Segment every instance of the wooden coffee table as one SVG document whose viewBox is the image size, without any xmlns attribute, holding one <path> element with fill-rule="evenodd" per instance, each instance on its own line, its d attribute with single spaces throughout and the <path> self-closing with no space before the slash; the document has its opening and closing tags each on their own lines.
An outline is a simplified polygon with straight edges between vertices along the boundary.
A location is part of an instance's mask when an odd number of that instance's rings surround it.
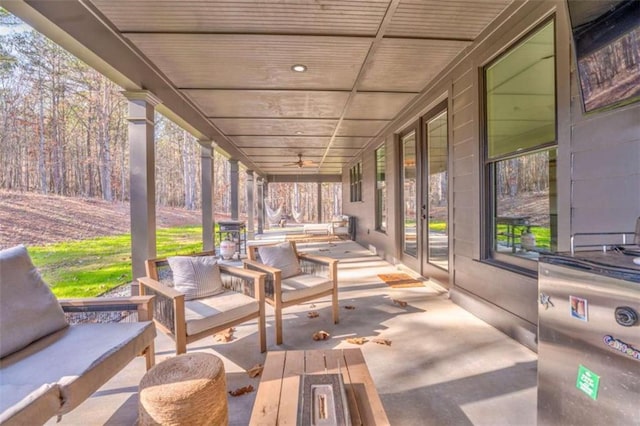
<svg viewBox="0 0 640 426">
<path fill-rule="evenodd" d="M 342 372 L 352 425 L 390 425 L 360 348 L 353 349 L 293 351 L 282 351 L 268 352 L 266 359 L 250 421 L 250 425 L 295 425 L 297 421 L 300 374 L 321 374 Z"/>
</svg>

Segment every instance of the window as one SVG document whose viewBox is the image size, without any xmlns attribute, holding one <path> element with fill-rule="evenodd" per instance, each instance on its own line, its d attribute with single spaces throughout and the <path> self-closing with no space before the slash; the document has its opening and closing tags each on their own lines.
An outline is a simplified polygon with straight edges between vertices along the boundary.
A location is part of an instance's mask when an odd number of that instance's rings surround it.
<svg viewBox="0 0 640 426">
<path fill-rule="evenodd" d="M 353 166 L 350 170 L 350 202 L 362 201 L 362 170 L 360 162 Z"/>
<path fill-rule="evenodd" d="M 386 159 L 385 146 L 384 144 L 375 151 L 376 177 L 375 208 L 375 224 L 376 230 L 386 232 L 387 226 L 387 195 L 385 171 L 386 169 Z"/>
<path fill-rule="evenodd" d="M 556 114 L 554 21 L 549 21 L 484 69 L 486 126 L 485 170 L 487 201 L 487 240 L 488 258 L 534 271 L 539 252 L 555 251 L 557 238 L 556 179 Z"/>
</svg>

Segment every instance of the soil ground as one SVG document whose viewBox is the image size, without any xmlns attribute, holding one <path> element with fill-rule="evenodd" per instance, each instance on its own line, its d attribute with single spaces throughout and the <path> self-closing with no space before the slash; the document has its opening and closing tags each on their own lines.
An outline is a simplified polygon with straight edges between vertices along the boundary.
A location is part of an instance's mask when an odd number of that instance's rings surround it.
<svg viewBox="0 0 640 426">
<path fill-rule="evenodd" d="M 128 203 L 109 202 L 98 199 L 77 198 L 0 190 L 0 249 L 22 244 L 29 246 L 37 246 L 66 241 L 81 240 L 101 236 L 125 234 L 130 232 L 130 215 Z M 201 210 L 191 211 L 179 208 L 157 207 L 156 215 L 158 228 L 192 225 L 201 224 Z"/>
</svg>

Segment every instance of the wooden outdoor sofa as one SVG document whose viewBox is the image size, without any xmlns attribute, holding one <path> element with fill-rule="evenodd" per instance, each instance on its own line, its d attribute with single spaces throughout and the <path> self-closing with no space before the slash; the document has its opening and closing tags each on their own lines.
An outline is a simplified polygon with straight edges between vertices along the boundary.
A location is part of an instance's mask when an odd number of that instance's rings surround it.
<svg viewBox="0 0 640 426">
<path fill-rule="evenodd" d="M 145 354 L 147 370 L 154 364 L 154 339 L 157 331 L 151 320 L 153 297 L 98 298 L 58 301 L 39 275 L 23 245 L 0 251 L 0 425 L 41 425 L 54 416 L 59 417 L 75 408 L 139 355 Z M 132 314 L 124 316 L 134 322 L 83 323 L 70 325 L 65 312 L 79 312 L 86 316 L 96 312 L 103 313 L 114 310 L 121 317 L 125 311 Z"/>
</svg>

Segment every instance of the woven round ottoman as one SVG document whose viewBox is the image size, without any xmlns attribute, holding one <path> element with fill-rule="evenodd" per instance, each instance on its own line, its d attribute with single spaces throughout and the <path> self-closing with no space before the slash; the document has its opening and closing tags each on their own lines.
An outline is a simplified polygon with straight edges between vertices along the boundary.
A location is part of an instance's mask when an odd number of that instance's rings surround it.
<svg viewBox="0 0 640 426">
<path fill-rule="evenodd" d="M 223 362 L 217 357 L 211 354 L 201 353 L 179 355 L 161 362 L 149 370 L 142 379 L 139 386 L 139 425 L 228 425 L 228 412 L 225 375 Z"/>
</svg>

